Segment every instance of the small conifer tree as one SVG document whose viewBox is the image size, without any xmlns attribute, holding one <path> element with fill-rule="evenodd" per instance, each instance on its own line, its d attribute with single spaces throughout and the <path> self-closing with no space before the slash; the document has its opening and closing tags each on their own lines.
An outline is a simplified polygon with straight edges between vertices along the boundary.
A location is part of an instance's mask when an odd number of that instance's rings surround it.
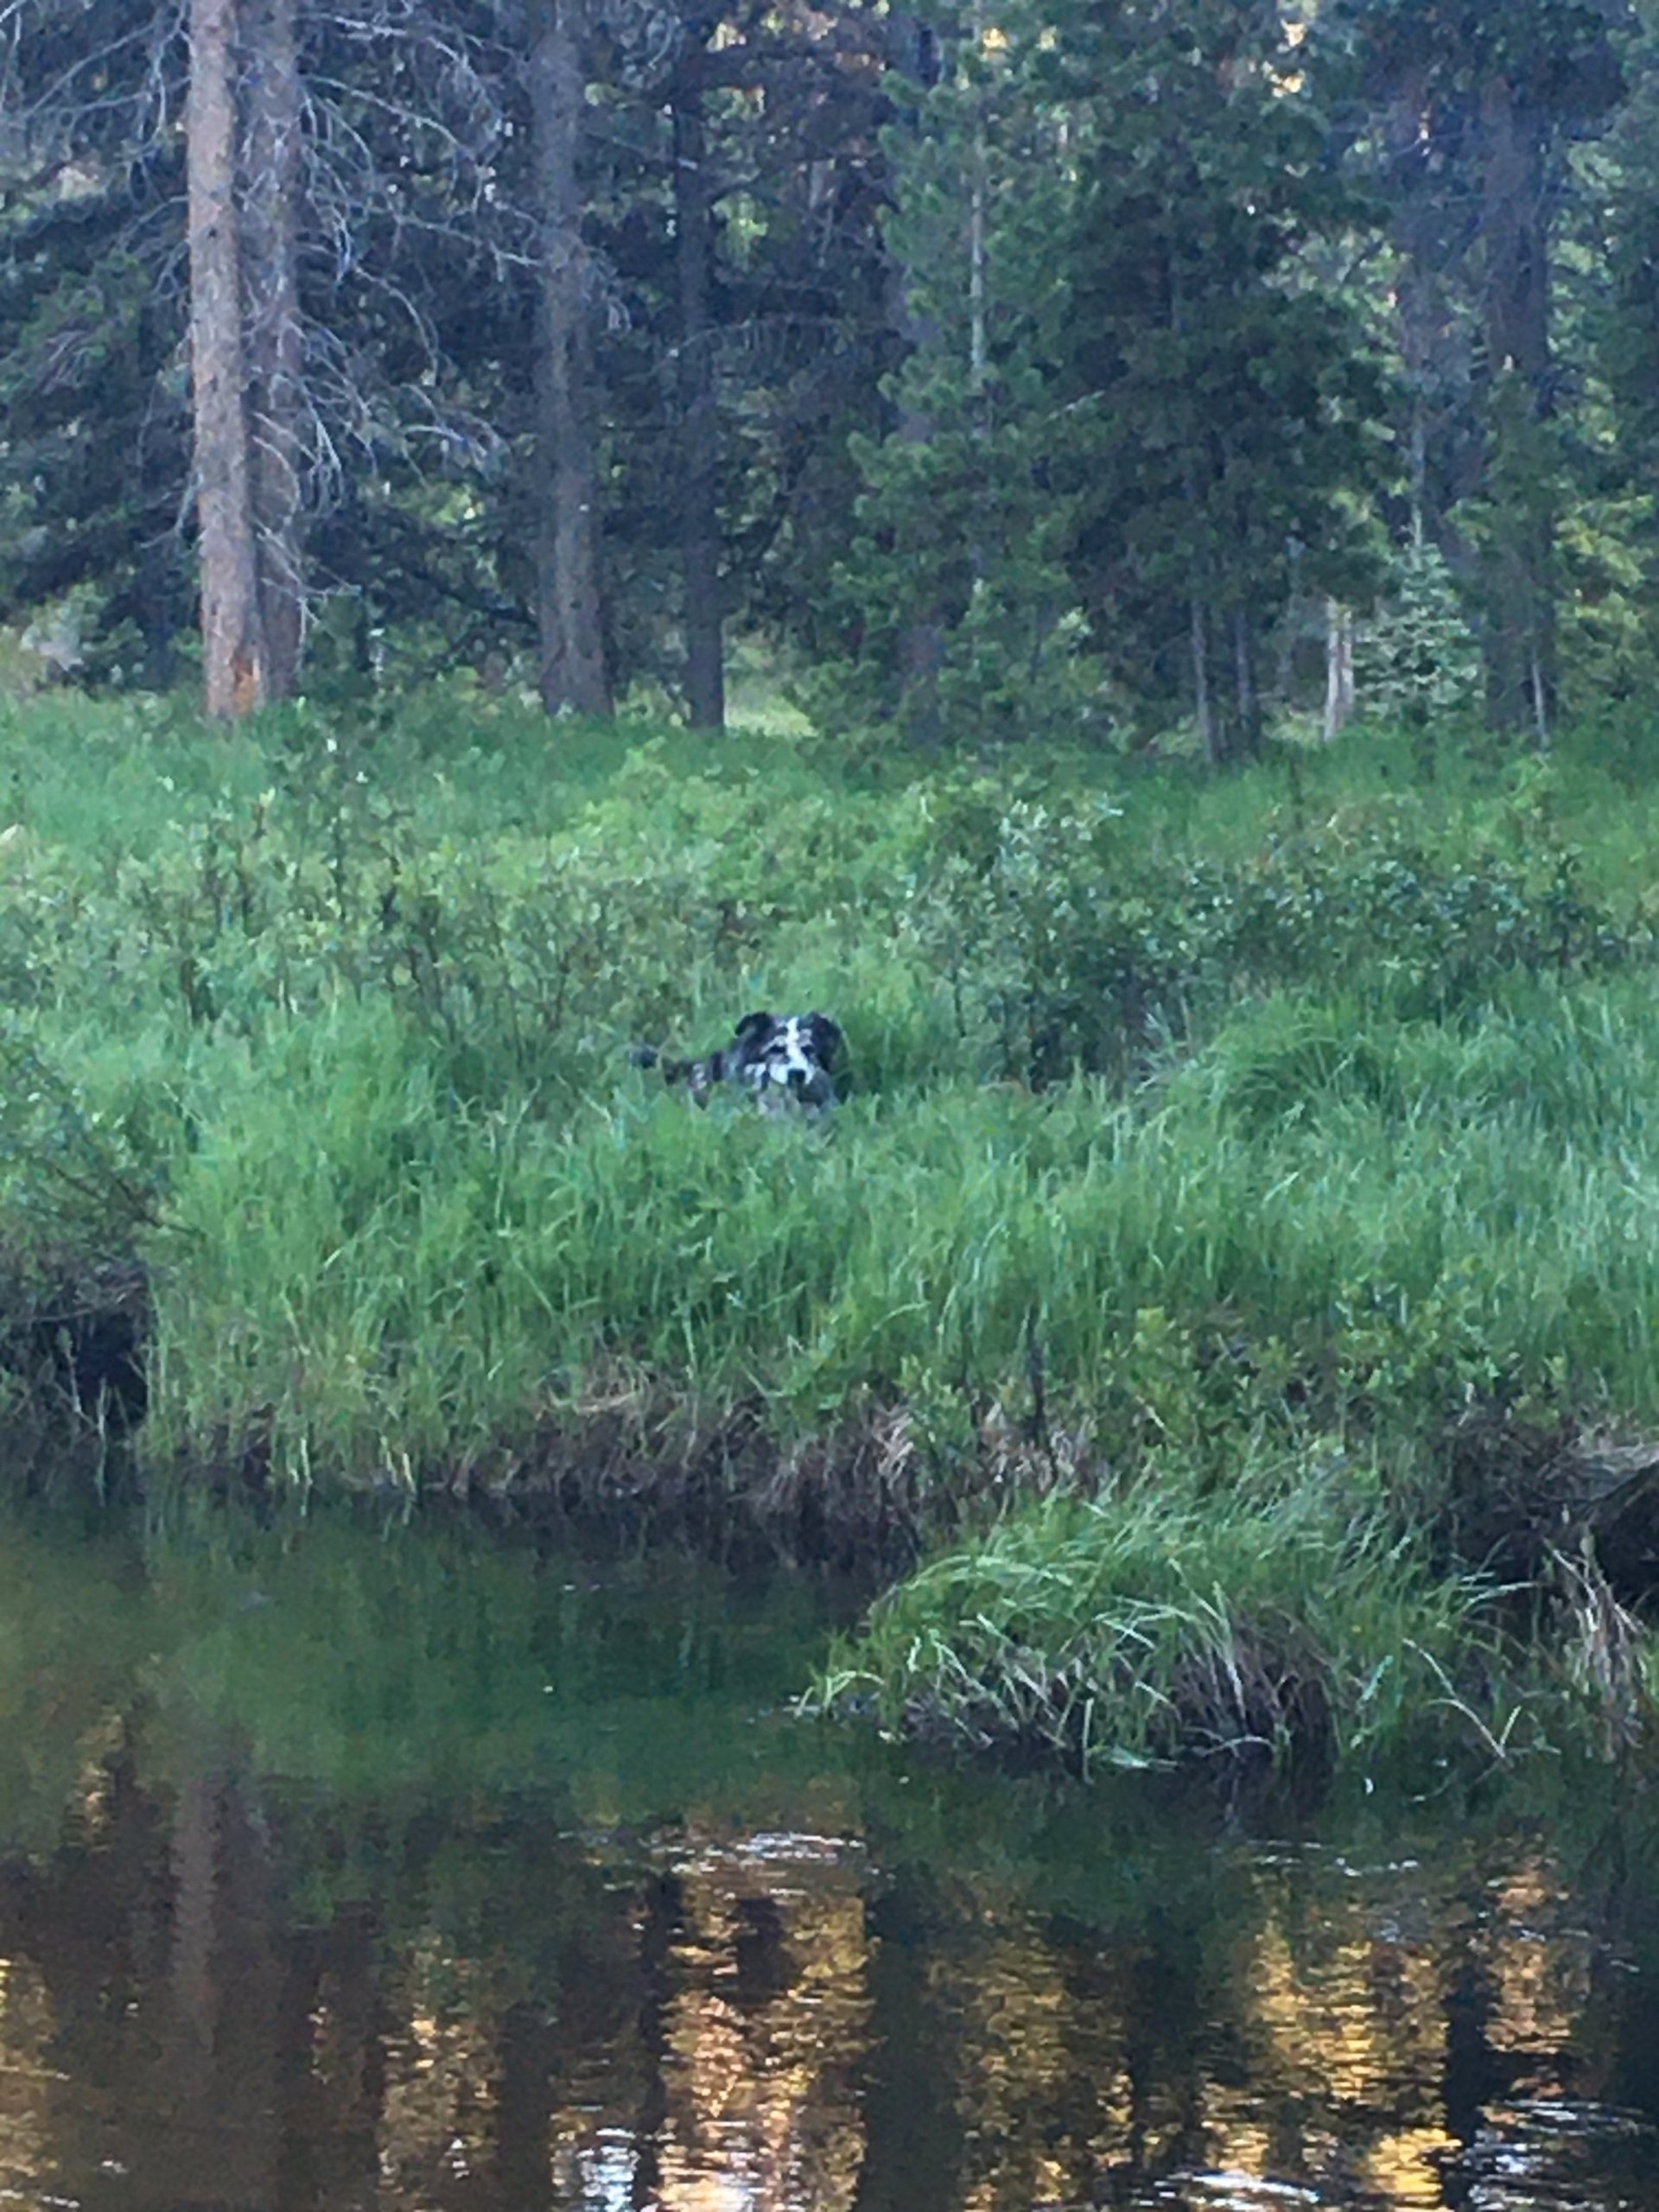
<svg viewBox="0 0 1659 2212">
<path fill-rule="evenodd" d="M 1436 546 L 1423 541 L 1406 546 L 1395 559 L 1390 589 L 1359 635 L 1357 680 L 1361 700 L 1376 714 L 1420 732 L 1475 706 L 1482 675 L 1478 644 L 1463 612 L 1451 570 Z"/>
</svg>

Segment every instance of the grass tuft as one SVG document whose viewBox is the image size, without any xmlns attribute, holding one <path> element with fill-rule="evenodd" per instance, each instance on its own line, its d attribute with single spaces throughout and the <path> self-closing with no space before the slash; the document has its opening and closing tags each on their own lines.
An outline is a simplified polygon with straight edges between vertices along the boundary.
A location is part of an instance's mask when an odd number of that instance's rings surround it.
<svg viewBox="0 0 1659 2212">
<path fill-rule="evenodd" d="M 1498 1694 L 1497 1630 L 1488 1592 L 1475 1579 L 1432 1573 L 1421 1547 L 1389 1531 L 1383 1516 L 1365 1510 L 1346 1471 L 1314 1463 L 1274 1470 L 1260 1466 L 1234 1495 L 1217 1500 L 1191 1483 L 1147 1483 L 1124 1497 L 1087 1502 L 1059 1496 L 1019 1509 L 983 1538 L 931 1560 L 876 1605 L 864 1634 L 831 1657 L 814 1694 L 825 1709 L 870 1709 L 887 1725 L 1019 1753 L 1055 1753 L 1079 1769 L 1203 1758 L 1321 1767 L 1334 1755 L 1370 1757 L 1415 1731 L 1452 1670 L 1481 1672 L 1480 1702 Z"/>
</svg>

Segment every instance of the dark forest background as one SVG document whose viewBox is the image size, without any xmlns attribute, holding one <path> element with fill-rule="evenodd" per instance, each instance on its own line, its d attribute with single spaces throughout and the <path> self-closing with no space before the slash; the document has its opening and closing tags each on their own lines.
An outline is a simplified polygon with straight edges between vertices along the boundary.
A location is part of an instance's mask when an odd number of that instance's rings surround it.
<svg viewBox="0 0 1659 2212">
<path fill-rule="evenodd" d="M 1543 745 L 1560 719 L 1651 694 L 1659 649 L 1654 466 L 1659 438 L 1659 13 L 1639 0 L 982 0 L 912 8 L 838 0 L 8 0 L 0 11 L 0 612 L 10 680 L 164 689 L 203 680 L 212 712 L 470 671 L 485 689 L 534 683 L 550 714 L 668 696 L 696 726 L 721 723 L 733 648 L 785 671 L 837 721 L 922 743 L 1083 734 L 1130 745 L 1184 731 L 1215 762 L 1249 756 L 1276 715 L 1334 730 L 1359 699 L 1427 733 L 1457 709 Z"/>
</svg>

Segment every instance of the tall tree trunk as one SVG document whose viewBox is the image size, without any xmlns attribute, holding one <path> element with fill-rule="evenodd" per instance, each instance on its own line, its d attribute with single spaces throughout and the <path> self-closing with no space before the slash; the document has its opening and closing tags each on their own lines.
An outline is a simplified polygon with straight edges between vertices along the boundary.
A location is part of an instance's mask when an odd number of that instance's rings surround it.
<svg viewBox="0 0 1659 2212">
<path fill-rule="evenodd" d="M 1209 642 L 1209 610 L 1202 599 L 1195 595 L 1190 608 L 1190 639 L 1195 714 L 1206 760 L 1211 766 L 1223 765 L 1226 756 L 1224 731 L 1218 713 L 1211 679 Z"/>
<path fill-rule="evenodd" d="M 1445 429 L 1433 418 L 1446 405 L 1446 388 L 1454 379 L 1467 386 L 1467 359 L 1458 360 L 1447 339 L 1454 322 L 1446 296 L 1442 194 L 1424 157 L 1424 137 L 1432 102 L 1426 60 L 1408 68 L 1389 99 L 1382 127 L 1390 168 L 1392 238 L 1401 263 L 1394 294 L 1400 353 L 1410 410 L 1408 449 L 1408 500 L 1413 541 L 1443 543 L 1445 469 L 1435 466 Z"/>
<path fill-rule="evenodd" d="M 895 652 L 900 719 L 909 735 L 924 747 L 938 743 L 941 732 L 939 680 L 946 653 L 944 616 L 937 604 L 925 603 L 912 609 L 899 632 Z M 888 274 L 889 325 L 912 352 L 933 343 L 935 333 L 912 303 L 909 272 L 895 264 Z M 895 435 L 906 445 L 926 446 L 934 435 L 931 417 L 906 399 L 898 401 Z"/>
<path fill-rule="evenodd" d="M 539 690 L 547 710 L 609 715 L 612 702 L 603 645 L 598 472 L 593 400 L 593 371 L 578 163 L 585 86 L 582 56 L 587 0 L 535 0 L 528 77 L 540 232 L 538 297 L 535 342 L 537 614 L 540 642 Z"/>
<path fill-rule="evenodd" d="M 301 471 L 303 369 L 298 290 L 298 206 L 301 145 L 301 95 L 296 22 L 296 0 L 246 0 L 247 123 L 242 214 L 243 270 L 246 301 L 251 480 L 257 583 L 271 697 L 289 698 L 297 688 L 304 629 L 303 520 Z"/>
<path fill-rule="evenodd" d="M 171 690 L 177 679 L 177 546 L 175 531 L 169 529 L 148 531 L 140 544 L 136 586 L 137 615 L 143 642 L 143 679 L 145 688 L 159 691 Z M 134 461 L 142 504 L 149 511 L 176 507 L 177 493 L 171 444 L 150 435 L 148 424 L 141 434 Z M 167 348 L 161 334 L 162 311 L 152 298 L 139 308 L 140 358 L 152 361 Z"/>
<path fill-rule="evenodd" d="M 187 121 L 191 351 L 206 707 L 215 717 L 238 715 L 262 705 L 267 695 L 266 655 L 259 623 L 245 389 L 239 244 L 235 202 L 236 147 L 234 67 L 238 24 L 237 0 L 190 0 L 191 79 Z"/>
<path fill-rule="evenodd" d="M 938 681 L 944 658 L 944 634 L 942 611 L 925 605 L 912 613 L 899 633 L 895 652 L 900 717 L 910 735 L 923 745 L 937 743 L 940 734 Z M 896 80 L 893 98 L 899 126 L 914 130 L 919 124 L 905 88 L 929 89 L 938 81 L 939 66 L 934 31 L 912 12 L 894 8 L 887 17 L 887 72 Z M 890 254 L 887 275 L 887 318 L 891 330 L 906 353 L 938 344 L 938 333 L 918 309 L 914 295 L 914 273 Z M 926 445 L 932 437 L 934 426 L 928 416 L 903 399 L 897 407 L 896 435 L 906 444 Z"/>
<path fill-rule="evenodd" d="M 1355 628 L 1353 611 L 1333 599 L 1327 599 L 1325 611 L 1326 670 L 1326 693 L 1322 732 L 1324 741 L 1332 743 L 1351 719 L 1356 702 L 1354 645 Z"/>
<path fill-rule="evenodd" d="M 1235 607 L 1232 618 L 1236 709 L 1235 754 L 1243 760 L 1260 757 L 1262 741 L 1262 720 L 1256 676 L 1254 629 L 1248 608 Z"/>
<path fill-rule="evenodd" d="M 1444 51 L 1437 54 L 1433 42 L 1398 60 L 1383 121 L 1390 234 L 1400 264 L 1395 290 L 1396 327 L 1409 409 L 1406 449 L 1409 537 L 1413 546 L 1434 545 L 1462 585 L 1478 589 L 1483 557 L 1459 520 L 1464 503 L 1478 498 L 1485 481 L 1488 439 L 1482 423 L 1465 312 L 1471 282 L 1466 211 L 1470 190 L 1462 127 L 1450 124 L 1443 93 Z M 1460 117 L 1461 98 L 1452 107 Z"/>
<path fill-rule="evenodd" d="M 692 727 L 720 728 L 725 719 L 720 565 L 719 426 L 715 396 L 713 312 L 714 193 L 708 158 L 703 100 L 703 30 L 694 23 L 678 77 L 673 111 L 674 203 L 680 315 L 678 369 L 683 468 L 681 511 L 686 707 Z"/>
<path fill-rule="evenodd" d="M 1497 540 L 1488 553 L 1483 641 L 1490 716 L 1496 728 L 1517 731 L 1529 727 L 1547 747 L 1556 682 L 1556 616 L 1553 578 L 1555 523 L 1547 463 L 1541 449 L 1529 450 L 1530 432 L 1553 414 L 1545 129 L 1541 118 L 1528 110 L 1501 73 L 1486 81 L 1481 100 L 1484 168 L 1484 314 L 1493 399 L 1489 468 L 1505 490 Z M 1506 384 L 1512 405 L 1503 408 Z"/>
</svg>

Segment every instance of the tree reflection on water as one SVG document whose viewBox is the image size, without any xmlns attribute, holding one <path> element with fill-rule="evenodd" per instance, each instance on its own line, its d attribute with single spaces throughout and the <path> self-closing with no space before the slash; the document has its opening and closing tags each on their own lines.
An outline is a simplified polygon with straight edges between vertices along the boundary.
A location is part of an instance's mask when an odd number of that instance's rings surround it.
<svg viewBox="0 0 1659 2212">
<path fill-rule="evenodd" d="M 15 1529 L 0 1573 L 0 2190 L 91 2207 L 672 2208 L 680 2212 L 1027 2212 L 1035 2206 L 1450 2206 L 1659 2209 L 1654 1886 L 1639 1819 L 1586 1803 L 1371 1810 L 1271 1847 L 1225 1824 L 1211 1804 L 1135 1777 L 1090 1796 L 906 1763 L 880 1745 L 764 1717 L 813 1649 L 823 1609 L 805 1589 L 753 1592 L 682 1560 L 649 1571 L 436 1535 L 391 1543 L 341 1528 L 245 1544 L 96 1541 Z"/>
</svg>

